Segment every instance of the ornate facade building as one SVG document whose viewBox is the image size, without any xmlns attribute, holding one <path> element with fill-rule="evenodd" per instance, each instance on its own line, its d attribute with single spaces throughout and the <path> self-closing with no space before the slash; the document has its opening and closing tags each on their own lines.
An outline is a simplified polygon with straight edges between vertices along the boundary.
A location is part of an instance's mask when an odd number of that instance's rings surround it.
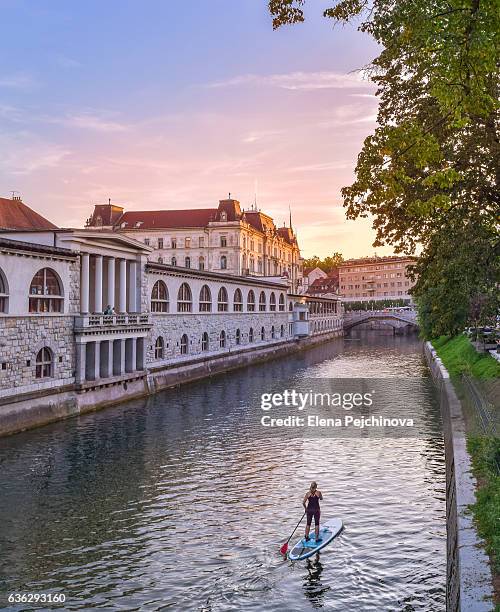
<svg viewBox="0 0 500 612">
<path fill-rule="evenodd" d="M 311 342 L 318 342 L 342 334 L 342 310 L 339 299 L 315 298 L 291 294 L 287 279 L 231 274 L 155 262 L 153 245 L 137 240 L 128 233 L 90 226 L 83 229 L 60 229 L 19 201 L 0 198 L 0 435 L 20 430 L 156 391 L 163 388 L 257 361 L 292 352 Z"/>
<path fill-rule="evenodd" d="M 188 209 L 184 210 L 126 211 L 122 207 L 110 204 L 95 206 L 93 213 L 85 225 L 90 228 L 112 231 L 127 235 L 153 248 L 150 260 L 179 267 L 210 271 L 239 276 L 287 277 L 292 290 L 297 291 L 302 278 L 299 245 L 290 223 L 290 227 L 277 228 L 271 217 L 258 210 L 243 210 L 236 199 L 220 200 L 217 208 Z"/>
</svg>

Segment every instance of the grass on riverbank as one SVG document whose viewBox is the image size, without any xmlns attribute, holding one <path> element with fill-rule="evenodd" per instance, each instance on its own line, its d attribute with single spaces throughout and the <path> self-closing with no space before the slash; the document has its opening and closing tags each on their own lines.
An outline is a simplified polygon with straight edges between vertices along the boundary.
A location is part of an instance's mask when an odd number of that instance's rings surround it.
<svg viewBox="0 0 500 612">
<path fill-rule="evenodd" d="M 498 524 L 500 513 L 500 477 L 496 469 L 495 460 L 500 461 L 500 438 L 489 436 L 468 436 L 467 447 L 472 458 L 473 470 L 480 486 L 476 492 L 476 502 L 472 507 L 478 527 L 479 535 L 486 541 L 486 549 L 490 557 L 494 574 L 500 574 L 500 531 Z"/>
<path fill-rule="evenodd" d="M 486 551 L 490 558 L 492 571 L 496 605 L 495 610 L 500 612 L 500 530 L 498 526 L 500 511 L 500 477 L 498 473 L 496 464 L 500 462 L 500 438 L 489 435 L 479 435 L 475 433 L 467 435 L 467 448 L 471 458 L 473 471 L 477 479 L 476 502 L 471 506 L 479 535 L 484 539 Z M 459 377 L 464 374 L 481 379 L 492 379 L 500 377 L 500 363 L 488 354 L 478 353 L 465 334 L 454 337 L 443 336 L 432 341 L 433 346 L 449 373 L 453 377 Z"/>
<path fill-rule="evenodd" d="M 485 379 L 500 377 L 500 363 L 488 354 L 478 353 L 465 335 L 460 335 L 455 337 L 443 336 L 436 339 L 432 340 L 432 344 L 451 376 L 460 376 L 462 372 L 478 378 Z"/>
</svg>

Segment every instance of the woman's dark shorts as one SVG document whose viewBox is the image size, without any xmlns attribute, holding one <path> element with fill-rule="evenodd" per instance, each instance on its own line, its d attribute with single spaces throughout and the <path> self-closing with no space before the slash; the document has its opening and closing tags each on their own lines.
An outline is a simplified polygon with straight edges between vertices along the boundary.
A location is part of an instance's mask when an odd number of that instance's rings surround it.
<svg viewBox="0 0 500 612">
<path fill-rule="evenodd" d="M 307 526 L 311 526 L 312 520 L 314 516 L 315 526 L 319 526 L 320 516 L 320 509 L 311 512 L 307 512 Z"/>
</svg>

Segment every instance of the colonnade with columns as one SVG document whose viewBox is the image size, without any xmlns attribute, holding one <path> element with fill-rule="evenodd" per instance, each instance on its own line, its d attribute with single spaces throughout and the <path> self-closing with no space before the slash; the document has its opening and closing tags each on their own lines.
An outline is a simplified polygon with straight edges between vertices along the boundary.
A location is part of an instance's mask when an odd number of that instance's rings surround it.
<svg viewBox="0 0 500 612">
<path fill-rule="evenodd" d="M 137 261 L 96 254 L 82 253 L 81 254 L 81 274 L 80 278 L 81 300 L 81 314 L 96 313 L 102 313 L 109 304 L 117 313 L 137 312 L 138 308 L 137 281 L 138 265 Z"/>
<path fill-rule="evenodd" d="M 142 337 L 121 338 L 100 340 L 97 338 L 92 341 L 77 343 L 76 348 L 76 378 L 79 383 L 86 381 L 95 381 L 144 370 L 146 366 L 146 339 Z"/>
</svg>

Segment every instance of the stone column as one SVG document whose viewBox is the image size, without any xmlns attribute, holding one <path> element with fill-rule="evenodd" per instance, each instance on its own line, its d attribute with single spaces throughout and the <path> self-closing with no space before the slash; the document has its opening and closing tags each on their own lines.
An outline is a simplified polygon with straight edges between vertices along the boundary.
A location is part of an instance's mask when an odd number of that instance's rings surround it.
<svg viewBox="0 0 500 612">
<path fill-rule="evenodd" d="M 129 288 L 129 301 L 128 312 L 134 313 L 137 312 L 137 262 L 131 260 L 130 265 Z"/>
<path fill-rule="evenodd" d="M 127 373 L 135 372 L 136 366 L 136 338 L 130 338 L 125 341 L 125 369 Z"/>
<path fill-rule="evenodd" d="M 113 309 L 115 306 L 115 258 L 110 256 L 107 260 L 107 286 L 107 302 Z"/>
<path fill-rule="evenodd" d="M 81 302 L 80 309 L 82 314 L 86 314 L 89 313 L 89 289 L 90 267 L 90 257 L 88 253 L 81 253 L 81 278 L 80 282 L 81 286 Z"/>
<path fill-rule="evenodd" d="M 101 378 L 105 378 L 113 376 L 113 346 L 112 341 L 101 341 L 101 351 L 100 374 Z"/>
<path fill-rule="evenodd" d="M 95 309 L 96 313 L 103 313 L 102 302 L 103 276 L 103 259 L 101 255 L 97 255 L 95 258 Z"/>
<path fill-rule="evenodd" d="M 118 342 L 120 342 L 120 375 L 124 374 L 126 370 L 125 364 L 126 358 L 126 349 L 125 351 L 126 346 L 125 343 L 126 343 L 125 339 L 122 339 Z"/>
<path fill-rule="evenodd" d="M 76 370 L 75 375 L 76 383 L 79 384 L 83 383 L 85 381 L 86 367 L 86 344 L 82 343 L 76 343 Z"/>
<path fill-rule="evenodd" d="M 145 370 L 145 338 L 137 338 L 136 357 L 136 368 L 140 371 Z"/>
<path fill-rule="evenodd" d="M 123 313 L 126 312 L 127 306 L 127 276 L 126 272 L 127 266 L 127 261 L 124 259 L 120 259 L 119 262 L 119 288 L 120 292 L 119 294 L 120 298 L 119 303 L 119 311 Z"/>
<path fill-rule="evenodd" d="M 95 344 L 94 358 L 93 379 L 94 380 L 96 381 L 100 379 L 100 349 L 101 341 L 96 341 Z"/>
</svg>

